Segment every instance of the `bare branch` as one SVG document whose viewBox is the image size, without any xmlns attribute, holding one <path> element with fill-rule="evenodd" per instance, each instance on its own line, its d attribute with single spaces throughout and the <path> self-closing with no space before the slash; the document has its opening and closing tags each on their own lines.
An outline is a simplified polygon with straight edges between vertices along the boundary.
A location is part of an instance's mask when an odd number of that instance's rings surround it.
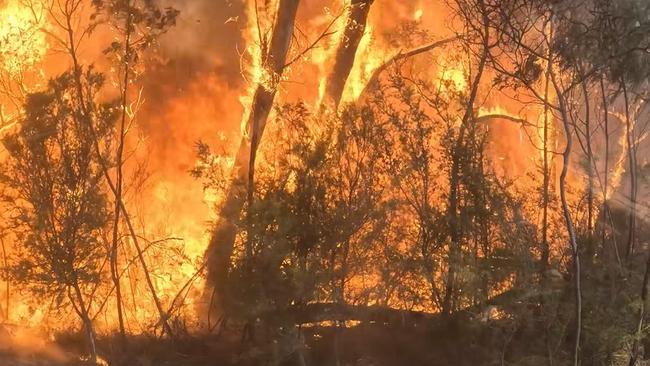
<svg viewBox="0 0 650 366">
<path fill-rule="evenodd" d="M 407 59 L 433 50 L 439 48 L 456 41 L 462 39 L 461 35 L 436 41 L 430 43 L 405 52 L 400 51 L 389 60 L 385 62 L 373 72 L 371 77 L 356 102 L 363 102 L 366 98 L 369 91 L 377 85 L 380 75 L 392 65 L 400 66 L 397 63 Z"/>
</svg>

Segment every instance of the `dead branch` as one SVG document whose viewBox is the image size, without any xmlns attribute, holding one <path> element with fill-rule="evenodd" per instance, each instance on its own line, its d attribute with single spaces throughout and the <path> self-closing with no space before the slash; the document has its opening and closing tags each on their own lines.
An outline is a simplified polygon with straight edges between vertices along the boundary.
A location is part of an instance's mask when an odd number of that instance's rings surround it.
<svg viewBox="0 0 650 366">
<path fill-rule="evenodd" d="M 391 58 L 375 70 L 357 100 L 357 103 L 363 103 L 366 99 L 371 89 L 377 86 L 377 84 L 382 73 L 388 69 L 392 65 L 399 66 L 399 62 L 444 46 L 448 44 L 461 39 L 461 35 L 436 41 L 430 43 L 413 49 L 406 52 L 399 51 L 396 55 Z"/>
</svg>

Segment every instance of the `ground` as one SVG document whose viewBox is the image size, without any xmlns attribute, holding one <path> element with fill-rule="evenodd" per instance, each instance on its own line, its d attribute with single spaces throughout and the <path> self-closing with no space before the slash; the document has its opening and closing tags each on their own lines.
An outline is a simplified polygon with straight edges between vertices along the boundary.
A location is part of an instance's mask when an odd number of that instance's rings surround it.
<svg viewBox="0 0 650 366">
<path fill-rule="evenodd" d="M 470 324 L 452 324 L 436 329 L 422 325 L 392 326 L 369 323 L 347 328 L 324 327 L 302 329 L 306 347 L 303 353 L 306 366 L 328 366 L 337 364 L 333 354 L 338 353 L 340 366 L 384 366 L 411 365 L 415 366 L 458 365 L 499 365 L 503 349 L 508 349 L 502 327 L 478 322 Z M 173 342 L 145 336 L 129 337 L 128 341 L 129 355 L 121 360 L 124 366 L 220 366 L 237 365 L 241 366 L 270 365 L 275 354 L 280 366 L 300 365 L 297 353 L 287 356 L 288 352 L 276 343 L 271 342 L 241 343 L 241 332 L 230 330 L 230 335 L 190 336 L 181 337 Z M 80 335 L 64 334 L 53 344 L 34 351 L 6 348 L 0 354 L 0 366 L 70 366 L 83 364 L 77 356 L 83 353 L 83 339 Z M 116 364 L 115 352 L 116 338 L 100 338 L 99 353 L 110 364 Z M 257 337 L 264 338 L 264 332 L 260 329 Z"/>
</svg>

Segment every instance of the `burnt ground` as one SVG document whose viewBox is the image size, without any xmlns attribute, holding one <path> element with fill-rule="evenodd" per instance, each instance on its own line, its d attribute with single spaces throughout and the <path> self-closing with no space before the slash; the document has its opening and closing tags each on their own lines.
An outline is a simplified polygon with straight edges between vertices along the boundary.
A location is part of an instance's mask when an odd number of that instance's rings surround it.
<svg viewBox="0 0 650 366">
<path fill-rule="evenodd" d="M 504 323 L 487 323 L 474 320 L 433 327 L 418 325 L 392 326 L 367 323 L 349 328 L 324 327 L 303 329 L 305 347 L 303 351 L 305 365 L 378 366 L 407 365 L 447 366 L 516 364 L 521 365 L 546 364 L 545 356 L 525 356 L 525 362 L 518 356 L 524 348 L 528 353 L 535 345 L 534 339 L 538 338 L 524 330 L 510 331 L 511 327 Z M 297 352 L 281 351 L 276 342 L 241 342 L 241 330 L 230 330 L 220 336 L 184 336 L 173 341 L 145 336 L 129 337 L 127 341 L 128 353 L 117 352 L 117 339 L 113 337 L 99 339 L 99 352 L 109 365 L 144 366 L 227 366 L 280 365 L 284 366 L 301 365 Z M 84 348 L 83 338 L 78 334 L 61 334 L 54 345 L 65 352 L 68 361 L 54 360 L 47 353 L 39 352 L 17 354 L 10 349 L 0 351 L 0 366 L 67 366 L 87 364 L 78 359 Z M 334 355 L 339 354 L 338 363 Z M 272 363 L 273 358 L 280 363 Z"/>
</svg>

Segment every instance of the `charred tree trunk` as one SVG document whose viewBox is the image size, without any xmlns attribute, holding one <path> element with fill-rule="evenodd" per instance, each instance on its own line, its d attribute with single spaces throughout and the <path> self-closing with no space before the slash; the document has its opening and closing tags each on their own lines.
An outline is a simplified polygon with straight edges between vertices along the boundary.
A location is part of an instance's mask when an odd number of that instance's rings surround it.
<svg viewBox="0 0 650 366">
<path fill-rule="evenodd" d="M 625 106 L 626 147 L 628 156 L 630 180 L 630 188 L 628 226 L 628 239 L 626 249 L 626 260 L 629 260 L 630 256 L 634 253 L 634 249 L 636 240 L 636 216 L 637 182 L 636 146 L 634 139 L 634 129 L 630 115 L 629 97 L 625 80 L 621 80 L 621 84 L 623 91 Z"/>
<path fill-rule="evenodd" d="M 263 134 L 268 116 L 271 110 L 277 89 L 277 84 L 284 69 L 293 31 L 299 0 L 280 0 L 271 38 L 270 46 L 266 55 L 262 55 L 264 67 L 271 73 L 275 85 L 257 85 L 246 121 L 246 131 L 241 141 L 234 163 L 232 180 L 224 202 L 220 212 L 220 216 L 212 235 L 206 254 L 209 286 L 213 287 L 215 300 L 213 304 L 223 309 L 226 290 L 226 285 L 239 217 L 247 197 L 247 191 L 249 175 L 254 166 L 255 152 Z"/>
<path fill-rule="evenodd" d="M 334 64 L 326 82 L 325 96 L 327 103 L 331 105 L 335 108 L 339 106 L 347 80 L 352 69 L 360 42 L 364 34 L 369 13 L 372 4 L 375 0 L 351 0 L 349 7 L 349 13 L 341 39 L 336 52 Z"/>
<path fill-rule="evenodd" d="M 588 180 L 587 191 L 587 206 L 588 211 L 587 224 L 587 230 L 590 237 L 593 233 L 594 194 L 594 161 L 592 143 L 592 138 L 590 114 L 590 102 L 588 88 L 586 82 L 583 80 L 581 84 L 584 98 L 585 108 L 585 141 L 587 160 L 588 161 L 587 168 L 588 169 L 587 176 Z"/>
<path fill-rule="evenodd" d="M 605 142 L 604 170 L 603 185 L 603 215 L 602 240 L 601 244 L 604 250 L 607 232 L 607 225 L 610 219 L 609 214 L 608 199 L 609 191 L 609 158 L 610 154 L 609 149 L 609 117 L 608 113 L 609 113 L 604 80 L 601 76 L 600 83 L 601 95 L 602 99 L 601 101 L 603 110 Z"/>
<path fill-rule="evenodd" d="M 549 114 L 549 90 L 550 80 L 551 64 L 549 61 L 545 73 L 544 105 L 543 138 L 543 184 L 542 211 L 542 237 L 541 260 L 541 274 L 544 275 L 549 266 L 550 248 L 548 238 L 548 222 L 550 198 L 550 164 L 551 162 L 549 158 L 549 135 L 548 133 L 550 121 Z"/>
</svg>

